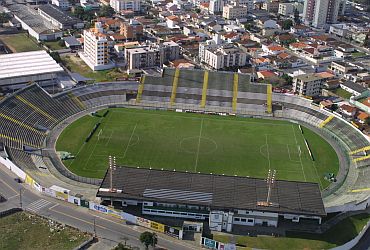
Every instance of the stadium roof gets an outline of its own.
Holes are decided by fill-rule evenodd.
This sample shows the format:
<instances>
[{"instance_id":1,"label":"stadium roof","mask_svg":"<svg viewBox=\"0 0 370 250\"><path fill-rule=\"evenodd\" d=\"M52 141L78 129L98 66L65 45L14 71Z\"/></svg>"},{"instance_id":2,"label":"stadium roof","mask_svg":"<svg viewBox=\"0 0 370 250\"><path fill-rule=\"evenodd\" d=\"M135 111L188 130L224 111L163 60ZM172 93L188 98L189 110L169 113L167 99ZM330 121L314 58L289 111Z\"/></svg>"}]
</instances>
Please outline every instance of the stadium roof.
<instances>
[{"instance_id":1,"label":"stadium roof","mask_svg":"<svg viewBox=\"0 0 370 250\"><path fill-rule=\"evenodd\" d=\"M56 20L60 23L64 25L73 25L77 23L82 22L81 20L75 17L68 15L68 14L57 7L56 6L49 4L45 4L47 5L41 5L37 8L40 8L38 9L44 12L51 17Z\"/></svg>"},{"instance_id":2,"label":"stadium roof","mask_svg":"<svg viewBox=\"0 0 370 250\"><path fill-rule=\"evenodd\" d=\"M45 51L41 50L42 51L37 51L17 53L8 54L0 55L0 79L18 77L41 74L62 72L63 68Z\"/></svg>"},{"instance_id":3,"label":"stadium roof","mask_svg":"<svg viewBox=\"0 0 370 250\"><path fill-rule=\"evenodd\" d=\"M257 202L261 202L266 201L268 189L266 180L254 178L181 172L175 171L158 170L137 168L122 167L118 167L113 174L113 186L118 192L109 192L110 184L110 175L108 170L97 194L98 197L110 197L141 200L209 206L213 209L237 209L274 212L281 213L301 214L318 216L322 216L326 215L319 187L317 183L289 181L276 181L272 191L271 202L279 205L266 207L257 205Z\"/></svg>"}]
</instances>

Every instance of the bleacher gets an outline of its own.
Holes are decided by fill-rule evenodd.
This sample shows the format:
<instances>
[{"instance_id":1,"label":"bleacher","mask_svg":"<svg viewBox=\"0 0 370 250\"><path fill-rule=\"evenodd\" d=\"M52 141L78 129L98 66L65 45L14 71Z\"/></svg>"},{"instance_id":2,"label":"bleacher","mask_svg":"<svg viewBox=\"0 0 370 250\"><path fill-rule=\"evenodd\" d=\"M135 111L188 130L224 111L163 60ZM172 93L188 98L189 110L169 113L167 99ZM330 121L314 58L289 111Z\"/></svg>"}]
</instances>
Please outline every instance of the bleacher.
<instances>
[{"instance_id":1,"label":"bleacher","mask_svg":"<svg viewBox=\"0 0 370 250\"><path fill-rule=\"evenodd\" d=\"M134 96L138 86L138 82L128 82L126 83L112 83L89 85L71 89L71 90L52 96L36 84L32 84L0 101L0 141L6 146L13 161L24 169L40 170L45 168L40 153L40 149L44 148L44 141L49 131L66 118L87 109L104 105L117 104L121 104L127 102L126 94L130 94Z\"/></svg>"}]
</instances>

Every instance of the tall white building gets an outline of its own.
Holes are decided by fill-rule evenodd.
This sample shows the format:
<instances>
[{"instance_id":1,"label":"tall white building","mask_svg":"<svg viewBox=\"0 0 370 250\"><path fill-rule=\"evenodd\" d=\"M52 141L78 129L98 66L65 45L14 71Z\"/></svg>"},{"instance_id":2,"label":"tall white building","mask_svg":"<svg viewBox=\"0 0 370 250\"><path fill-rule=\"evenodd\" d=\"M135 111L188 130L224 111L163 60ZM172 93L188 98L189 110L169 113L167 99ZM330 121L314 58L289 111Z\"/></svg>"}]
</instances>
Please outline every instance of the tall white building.
<instances>
[{"instance_id":1,"label":"tall white building","mask_svg":"<svg viewBox=\"0 0 370 250\"><path fill-rule=\"evenodd\" d=\"M95 28L87 29L89 30L84 30L84 51L80 55L81 58L93 71L109 69L114 67L113 63L109 61L108 48L108 43L107 36L103 32L102 24L99 22L95 22Z\"/></svg>"},{"instance_id":2,"label":"tall white building","mask_svg":"<svg viewBox=\"0 0 370 250\"><path fill-rule=\"evenodd\" d=\"M305 0L303 15L304 20L306 24L309 24L315 27L320 28L325 28L328 24L332 24L337 22L338 15L339 11L340 3L343 0Z\"/></svg>"},{"instance_id":3,"label":"tall white building","mask_svg":"<svg viewBox=\"0 0 370 250\"><path fill-rule=\"evenodd\" d=\"M117 12L119 12L125 10L130 10L135 12L139 12L141 7L141 0L110 0L110 6Z\"/></svg>"},{"instance_id":4,"label":"tall white building","mask_svg":"<svg viewBox=\"0 0 370 250\"><path fill-rule=\"evenodd\" d=\"M294 13L295 5L294 3L279 3L279 7L278 12L279 14L285 16L289 16L293 14Z\"/></svg>"},{"instance_id":5,"label":"tall white building","mask_svg":"<svg viewBox=\"0 0 370 250\"><path fill-rule=\"evenodd\" d=\"M225 3L224 4L224 0L210 0L209 5L209 12L212 14L217 14L222 12L223 11L223 7Z\"/></svg>"}]
</instances>

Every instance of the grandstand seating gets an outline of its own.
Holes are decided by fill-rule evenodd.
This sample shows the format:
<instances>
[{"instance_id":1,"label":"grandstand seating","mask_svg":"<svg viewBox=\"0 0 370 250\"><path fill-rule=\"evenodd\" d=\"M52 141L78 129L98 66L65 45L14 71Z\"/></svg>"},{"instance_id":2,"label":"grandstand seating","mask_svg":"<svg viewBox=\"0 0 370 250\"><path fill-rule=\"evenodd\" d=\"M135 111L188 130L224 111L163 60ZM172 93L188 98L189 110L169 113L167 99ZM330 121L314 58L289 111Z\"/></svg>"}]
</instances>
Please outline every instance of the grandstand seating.
<instances>
[{"instance_id":1,"label":"grandstand seating","mask_svg":"<svg viewBox=\"0 0 370 250\"><path fill-rule=\"evenodd\" d=\"M66 118L91 108L107 105L113 105L127 103L127 95L135 96L139 88L139 83L135 82L113 83L95 84L79 87L54 95L50 95L36 84L30 85L1 100L0 105L0 142L4 143L12 160L21 167L36 170L44 169L43 158L25 148L43 149L45 139L50 130ZM205 72L198 70L179 70L173 109L183 105L190 108L214 111L232 112L233 100L237 102L235 113L250 115L267 116L267 85L250 83L249 75L238 74L238 82L234 81L234 73L220 72L210 72L207 77L207 84L205 84ZM301 121L318 128L323 122L327 121L322 129L329 132L343 142L348 148L349 152L368 147L370 143L361 133L350 124L338 117L327 120L332 114L312 105L310 100L285 94L272 93L272 101L273 107L281 106L281 110L272 110L275 117ZM170 103L174 78L177 72L172 69L165 69L162 77L145 76L142 80L140 101L136 105L150 105L162 108L168 108ZM370 159L363 158L355 164L361 167L370 166ZM364 157L363 151L350 154L353 159ZM359 187L366 186L359 183ZM239 92L235 95L234 89Z\"/></svg>"}]
</instances>

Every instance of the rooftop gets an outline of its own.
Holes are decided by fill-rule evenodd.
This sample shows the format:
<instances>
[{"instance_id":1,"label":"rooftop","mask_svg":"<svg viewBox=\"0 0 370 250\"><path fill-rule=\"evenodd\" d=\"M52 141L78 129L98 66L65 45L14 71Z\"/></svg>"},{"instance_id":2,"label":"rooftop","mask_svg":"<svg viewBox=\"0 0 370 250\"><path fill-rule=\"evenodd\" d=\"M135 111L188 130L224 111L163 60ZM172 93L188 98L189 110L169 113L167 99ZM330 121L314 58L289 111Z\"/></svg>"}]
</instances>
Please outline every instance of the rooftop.
<instances>
[{"instance_id":1,"label":"rooftop","mask_svg":"<svg viewBox=\"0 0 370 250\"><path fill-rule=\"evenodd\" d=\"M273 188L271 196L271 202L279 205L273 206L263 206L257 205L257 202L266 201L268 188L264 179L196 173L124 167L117 167L113 175L113 186L118 192L109 192L110 184L110 175L108 170L97 194L98 197L115 197L125 199L134 199L150 201L157 201L196 205L210 206L213 209L239 209L265 211L283 213L290 213L322 216L326 215L319 187L316 183L277 180Z\"/></svg>"},{"instance_id":2,"label":"rooftop","mask_svg":"<svg viewBox=\"0 0 370 250\"><path fill-rule=\"evenodd\" d=\"M68 14L57 7L53 5L49 4L45 5L41 5L37 8L56 20L60 23L64 25L72 25L77 23L82 22L82 21L75 17L68 15Z\"/></svg>"},{"instance_id":3,"label":"rooftop","mask_svg":"<svg viewBox=\"0 0 370 250\"><path fill-rule=\"evenodd\" d=\"M59 28L53 25L49 22L43 19L33 8L20 4L13 4L8 7L11 12L17 17L20 19L30 27L36 32L39 34L45 34L59 32Z\"/></svg>"},{"instance_id":4,"label":"rooftop","mask_svg":"<svg viewBox=\"0 0 370 250\"><path fill-rule=\"evenodd\" d=\"M52 73L62 72L63 68L59 65L54 60L47 52L42 50L43 51L38 51L18 53L0 55L0 79L4 79L8 78L35 75L39 74Z\"/></svg>"}]
</instances>

